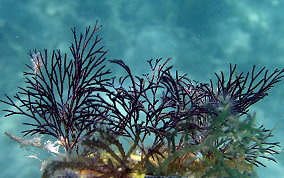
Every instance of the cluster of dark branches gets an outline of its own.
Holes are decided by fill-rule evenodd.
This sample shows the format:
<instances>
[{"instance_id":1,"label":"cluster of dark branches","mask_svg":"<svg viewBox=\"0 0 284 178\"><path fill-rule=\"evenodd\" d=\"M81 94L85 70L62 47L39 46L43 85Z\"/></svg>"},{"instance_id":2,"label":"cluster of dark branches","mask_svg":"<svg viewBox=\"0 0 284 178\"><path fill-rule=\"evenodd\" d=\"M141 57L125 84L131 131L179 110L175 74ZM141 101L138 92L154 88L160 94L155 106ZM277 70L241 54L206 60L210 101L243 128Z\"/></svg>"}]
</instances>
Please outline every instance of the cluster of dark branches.
<instances>
[{"instance_id":1,"label":"cluster of dark branches","mask_svg":"<svg viewBox=\"0 0 284 178\"><path fill-rule=\"evenodd\" d=\"M183 143L181 138L180 143L173 146L173 150L182 145L197 145L211 133L207 130L214 128L211 115L218 115L210 107L222 107L224 101L230 104L231 112L234 116L246 115L250 106L262 99L272 87L282 79L284 70L276 70L270 73L264 68L258 71L254 65L251 72L236 74L236 65L230 65L229 77L227 79L223 73L216 74L217 80L216 84L212 81L208 84L200 83L189 79L186 74L181 74L168 64L171 58L164 60L160 59L148 61L151 71L141 76L135 76L127 65L122 60L109 60L126 71L126 76L116 77L110 77L110 70L106 69L105 63L107 51L99 44L102 39L96 34L100 27L97 23L93 29L89 28L78 36L75 28L71 29L75 38L70 48L72 58L58 49L49 54L47 50L40 52L35 50L29 52L34 66L27 65L30 71L24 73L26 80L26 87L19 87L19 92L12 98L7 95L7 100L1 100L12 108L6 110L6 116L19 115L31 119L23 124L31 128L22 132L26 135L41 134L50 135L61 141L66 150L70 154L74 151L79 152L79 143L85 138L94 134L102 127L115 135L131 139L144 152L144 143L147 137L154 137L151 148L166 142L165 140L172 140L175 135L186 132L188 134L187 143Z\"/></svg>"},{"instance_id":2,"label":"cluster of dark branches","mask_svg":"<svg viewBox=\"0 0 284 178\"><path fill-rule=\"evenodd\" d=\"M103 47L98 47L102 39L96 33L102 27L97 24L92 28L88 27L83 35L83 32L78 36L75 28L72 29L74 37L74 41L71 45L70 50L72 55L71 59L65 52L64 54L59 50L54 50L50 55L46 49L43 52L34 50L29 52L33 66L27 65L30 71L24 72L26 87L19 87L19 92L12 98L7 95L7 101L2 100L5 104L12 106L11 109L6 109L6 116L15 115L19 115L31 119L22 124L31 126L30 129L23 131L24 135L43 134L52 136L60 140L68 153L70 154L72 150L78 149L77 144L81 139L93 133L96 129L96 123L84 122L96 116L96 110L90 107L88 103L94 93L103 91L108 79L106 76L111 72L105 68L104 60L106 60L105 56L107 52Z\"/></svg>"},{"instance_id":3,"label":"cluster of dark branches","mask_svg":"<svg viewBox=\"0 0 284 178\"><path fill-rule=\"evenodd\" d=\"M268 95L267 91L270 89L283 78L284 69L281 70L277 69L271 73L264 67L257 72L255 64L250 72L237 74L236 68L236 64L235 66L230 65L230 71L228 79L226 80L223 71L219 75L215 73L217 80L216 88L211 80L207 88L207 92L209 95L209 101L213 104L218 104L222 100L230 99L232 105L232 109L235 113L244 114L248 112L248 108L260 100L264 97Z\"/></svg>"}]
</instances>

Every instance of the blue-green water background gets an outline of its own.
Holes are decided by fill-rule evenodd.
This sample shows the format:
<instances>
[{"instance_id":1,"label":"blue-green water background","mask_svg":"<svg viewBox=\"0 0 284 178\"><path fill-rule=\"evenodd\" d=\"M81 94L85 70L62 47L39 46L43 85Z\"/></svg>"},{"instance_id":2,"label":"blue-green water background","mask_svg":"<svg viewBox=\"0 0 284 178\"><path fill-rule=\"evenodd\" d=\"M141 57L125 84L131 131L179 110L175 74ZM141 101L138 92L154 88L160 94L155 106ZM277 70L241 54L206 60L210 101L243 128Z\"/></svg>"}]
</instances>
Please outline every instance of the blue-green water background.
<instances>
[{"instance_id":1,"label":"blue-green water background","mask_svg":"<svg viewBox=\"0 0 284 178\"><path fill-rule=\"evenodd\" d=\"M191 79L207 82L220 70L228 71L229 63L238 64L239 71L247 71L255 64L260 67L265 66L271 70L284 67L284 1L270 0L142 0L92 0L87 1L73 0L0 0L0 98L4 99L4 94L13 95L18 91L17 87L24 82L22 72L25 68L24 63L30 63L30 57L26 54L29 49L60 49L66 52L72 40L70 28L76 26L79 31L90 25L94 25L97 19L104 26L101 32L105 44L109 50L108 59L123 59L138 74L144 73L147 69L146 60L153 58L173 58L172 62L178 71L188 73ZM9 140L2 132L7 131L16 135L22 130L21 121L17 117L11 118L3 118L4 113L0 111L0 178L11 177L19 178L40 177L40 161L25 157L29 152L19 148L19 145ZM275 127L275 139L284 143L284 107L283 92L284 81L272 89L269 96L251 108L251 112L256 112L258 124L263 124L269 128ZM268 168L257 168L260 177L266 178L283 177L284 155L275 156L279 164L264 161ZM119 74L119 69L112 69ZM5 109L2 104L0 109Z\"/></svg>"}]
</instances>

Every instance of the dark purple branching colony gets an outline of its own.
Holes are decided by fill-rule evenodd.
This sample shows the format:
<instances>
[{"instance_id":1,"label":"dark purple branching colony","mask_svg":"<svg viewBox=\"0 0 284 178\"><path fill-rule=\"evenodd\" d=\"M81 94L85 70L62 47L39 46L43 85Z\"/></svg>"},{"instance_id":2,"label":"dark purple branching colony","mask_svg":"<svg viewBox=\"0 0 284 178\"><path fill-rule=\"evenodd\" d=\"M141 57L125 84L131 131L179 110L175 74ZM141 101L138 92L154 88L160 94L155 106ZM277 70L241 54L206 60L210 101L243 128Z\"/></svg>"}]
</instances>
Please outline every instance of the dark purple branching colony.
<instances>
[{"instance_id":1,"label":"dark purple branching colony","mask_svg":"<svg viewBox=\"0 0 284 178\"><path fill-rule=\"evenodd\" d=\"M252 123L254 117L248 114L249 107L267 95L267 91L282 79L284 70L276 70L271 73L264 68L258 71L254 65L249 73L236 74L236 65L230 65L229 77L225 77L224 73L216 74L217 82L211 80L209 84L194 82L185 75L173 70L173 66L168 65L170 58L166 60L159 59L148 61L150 68L150 72L141 76L135 76L127 65L122 60L110 60L110 62L120 67L126 72L126 76L116 77L111 77L111 71L106 68L106 51L100 44L102 38L98 37L97 32L101 26L97 25L93 29L89 28L78 36L75 28L71 29L75 38L70 48L72 58L59 50L54 51L50 54L46 49L42 52L34 50L29 52L34 66L27 65L29 72L23 72L26 79L26 87L19 87L19 92L12 98L8 96L2 102L12 107L5 110L7 116L21 115L28 119L24 124L30 126L29 129L23 131L24 135L32 135L36 134L53 136L62 143L68 155L76 154L81 155L91 154L90 150L85 149L84 144L88 143L95 136L102 134L114 136L114 140L119 136L131 141L130 148L125 152L126 147L121 145L119 141L111 141L119 150L121 158L111 151L109 147L96 137L94 147L100 147L109 152L121 162L125 162L130 155L134 154L134 150L139 149L145 157L141 162L148 163L150 157L167 160L160 164L160 169L157 174L166 175L164 168L170 165L171 160L178 160L181 154L192 153L196 155L202 155L210 160L216 159L221 157L228 160L243 158L249 163L256 165L264 165L256 159L260 157L275 161L270 155L277 154L274 148L279 146L279 142L268 142L267 138L272 137L271 130L255 127ZM240 136L243 132L247 132L247 136ZM211 166L210 161L203 162ZM153 170L147 172L155 174ZM259 139L253 141L252 137ZM165 157L165 151L169 156ZM125 169L126 164L122 163Z\"/></svg>"},{"instance_id":2,"label":"dark purple branching colony","mask_svg":"<svg viewBox=\"0 0 284 178\"><path fill-rule=\"evenodd\" d=\"M20 91L13 97L19 102L16 103L7 95L8 101L2 101L17 110L5 110L8 114L5 116L16 115L21 115L31 119L23 124L31 126L30 129L23 131L24 135L30 135L37 134L50 135L60 140L68 153L77 148L80 139L91 134L96 131L97 114L95 108L89 107L89 102L95 93L100 91L104 91L105 86L108 79L104 77L111 72L105 69L104 63L106 52L103 47L97 47L102 39L95 34L101 27L96 25L92 30L89 26L84 33L78 37L75 28L71 29L75 37L70 49L73 58L69 59L67 55L60 52L60 50L53 51L50 58L47 49L43 52L31 51L29 53L34 66L26 65L31 71L23 73L26 78L26 87L19 87ZM94 122L88 122L91 118Z\"/></svg>"}]
</instances>

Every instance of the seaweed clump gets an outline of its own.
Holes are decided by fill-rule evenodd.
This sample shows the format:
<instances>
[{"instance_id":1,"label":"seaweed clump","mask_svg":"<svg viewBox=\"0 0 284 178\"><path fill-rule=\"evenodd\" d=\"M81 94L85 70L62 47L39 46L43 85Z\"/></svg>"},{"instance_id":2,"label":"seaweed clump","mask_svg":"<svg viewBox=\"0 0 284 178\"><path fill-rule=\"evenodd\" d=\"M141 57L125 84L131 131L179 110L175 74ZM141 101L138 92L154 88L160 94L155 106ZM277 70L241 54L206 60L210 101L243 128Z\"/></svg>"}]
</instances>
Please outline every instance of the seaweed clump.
<instances>
[{"instance_id":1,"label":"seaweed clump","mask_svg":"<svg viewBox=\"0 0 284 178\"><path fill-rule=\"evenodd\" d=\"M9 106L5 111L7 116L21 116L28 120L22 124L30 127L22 132L24 136L34 136L30 139L5 132L9 137L25 146L31 146L44 149L52 153L51 158L42 162L42 177L143 177L147 175L205 177L243 177L255 175L254 166L266 166L261 162L261 158L276 162L272 155L278 154L276 148L280 146L278 142L272 142L268 139L273 136L272 131L254 123L255 115L249 114L249 107L266 96L269 89L282 80L284 71L277 69L271 72L264 68L257 70L254 65L249 73L236 73L236 65L231 65L228 77L222 73L216 74L216 80L212 80L208 83L199 83L188 78L186 74L180 74L169 65L170 58L166 60L159 59L149 60L150 72L140 76L135 76L127 65L122 60L109 60L115 65L121 67L126 75L119 77L113 77L111 71L107 67L106 55L107 51L100 44L102 39L97 34L101 26L97 23L93 28L88 27L85 32L78 35L75 28L72 29L74 40L70 47L71 57L59 50L55 50L50 53L46 50L42 51L29 51L33 66L27 65L29 70L24 73L26 86L19 87L19 91L13 98L6 95L6 100L0 100ZM42 141L42 136L51 136L52 140Z\"/></svg>"}]
</instances>

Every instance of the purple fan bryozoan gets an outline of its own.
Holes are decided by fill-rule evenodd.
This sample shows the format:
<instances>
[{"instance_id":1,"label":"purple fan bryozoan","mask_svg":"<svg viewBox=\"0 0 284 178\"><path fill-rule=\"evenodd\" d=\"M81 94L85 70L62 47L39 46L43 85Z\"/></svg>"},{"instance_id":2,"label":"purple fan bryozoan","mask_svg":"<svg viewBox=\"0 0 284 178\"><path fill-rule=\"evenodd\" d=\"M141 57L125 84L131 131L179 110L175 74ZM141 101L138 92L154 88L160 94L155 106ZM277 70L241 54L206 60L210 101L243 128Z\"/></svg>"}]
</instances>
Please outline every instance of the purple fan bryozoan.
<instances>
[{"instance_id":1,"label":"purple fan bryozoan","mask_svg":"<svg viewBox=\"0 0 284 178\"><path fill-rule=\"evenodd\" d=\"M271 72L264 68L258 70L253 66L251 72L236 74L236 65L231 65L228 77L222 72L216 75L216 83L213 79L208 83L199 83L188 78L186 74L181 74L168 64L170 60L157 59L148 61L150 68L149 72L140 76L134 75L129 67L121 60L106 60L107 50L100 44L102 39L97 34L101 26L97 23L93 28L89 27L82 33L78 34L75 28L72 29L74 40L70 48L70 55L57 50L51 52L34 50L29 52L33 66L27 65L28 71L24 72L26 85L19 88L18 93L13 97L6 96L2 102L9 106L5 111L7 116L22 116L29 129L23 131L24 136L34 136L48 135L55 138L55 142L50 142L41 143L41 139L28 139L6 133L9 137L25 146L33 146L50 151L58 155L57 159L52 159L43 165L43 177L50 177L57 174L62 175L101 177L129 177L146 174L151 175L180 176L248 176L254 173L253 166L265 166L258 158L263 158L277 162L271 155L278 154L276 150L280 143L267 140L272 136L271 130L255 126L254 115L249 114L249 107L265 97L269 89L282 80L284 71L277 69ZM127 75L115 78L108 66L108 62L121 68ZM56 149L62 146L64 150Z\"/></svg>"}]
</instances>

